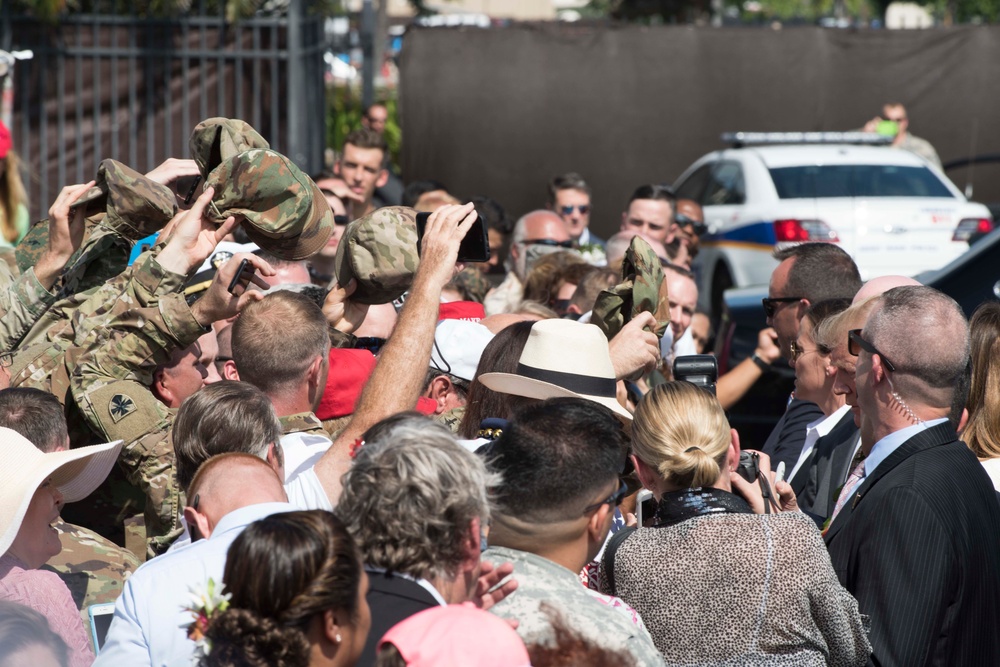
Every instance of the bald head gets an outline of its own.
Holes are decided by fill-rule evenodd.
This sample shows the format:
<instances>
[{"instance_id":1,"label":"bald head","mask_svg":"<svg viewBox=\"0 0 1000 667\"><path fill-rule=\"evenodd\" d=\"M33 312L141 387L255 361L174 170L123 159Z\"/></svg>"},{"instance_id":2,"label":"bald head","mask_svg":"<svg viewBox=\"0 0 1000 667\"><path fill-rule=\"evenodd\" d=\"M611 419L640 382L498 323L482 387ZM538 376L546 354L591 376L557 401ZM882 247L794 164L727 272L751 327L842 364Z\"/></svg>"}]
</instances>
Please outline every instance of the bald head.
<instances>
[{"instance_id":1,"label":"bald head","mask_svg":"<svg viewBox=\"0 0 1000 667\"><path fill-rule=\"evenodd\" d=\"M268 463L254 456L243 453L226 453L212 457L204 462L198 470L188 490L189 507L185 508L185 517L189 524L196 524L203 535L207 537L218 521L231 512L252 505L273 502L288 502L284 486L274 470Z\"/></svg>"},{"instance_id":2,"label":"bald head","mask_svg":"<svg viewBox=\"0 0 1000 667\"><path fill-rule=\"evenodd\" d=\"M874 278L865 283L856 294L853 298L852 305L860 303L875 296L880 295L893 288L903 286L918 286L922 284L910 277L895 275L888 275Z\"/></svg>"},{"instance_id":3,"label":"bald head","mask_svg":"<svg viewBox=\"0 0 1000 667\"><path fill-rule=\"evenodd\" d=\"M532 262L539 257L564 248L551 243L563 243L568 244L571 240L565 223L561 217L552 211L541 209L526 214L517 221L513 231L510 258L513 263L512 269L523 282Z\"/></svg>"}]
</instances>

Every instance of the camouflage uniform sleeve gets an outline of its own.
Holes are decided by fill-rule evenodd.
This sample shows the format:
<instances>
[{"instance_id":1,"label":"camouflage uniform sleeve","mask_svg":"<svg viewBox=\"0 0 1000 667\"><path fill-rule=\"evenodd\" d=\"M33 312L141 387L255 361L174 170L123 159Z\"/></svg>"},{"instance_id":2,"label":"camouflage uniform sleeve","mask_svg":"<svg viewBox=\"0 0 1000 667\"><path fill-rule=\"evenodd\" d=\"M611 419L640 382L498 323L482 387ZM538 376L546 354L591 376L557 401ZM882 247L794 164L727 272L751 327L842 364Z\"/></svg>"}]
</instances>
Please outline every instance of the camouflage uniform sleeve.
<instances>
[{"instance_id":1,"label":"camouflage uniform sleeve","mask_svg":"<svg viewBox=\"0 0 1000 667\"><path fill-rule=\"evenodd\" d=\"M354 348L358 339L353 334L345 333L330 326L328 329L331 341L331 347L336 348Z\"/></svg>"},{"instance_id":2,"label":"camouflage uniform sleeve","mask_svg":"<svg viewBox=\"0 0 1000 667\"><path fill-rule=\"evenodd\" d=\"M33 267L16 279L5 262L0 262L0 327L0 351L15 349L35 323L57 300L57 294L47 291L36 278Z\"/></svg>"}]
</instances>

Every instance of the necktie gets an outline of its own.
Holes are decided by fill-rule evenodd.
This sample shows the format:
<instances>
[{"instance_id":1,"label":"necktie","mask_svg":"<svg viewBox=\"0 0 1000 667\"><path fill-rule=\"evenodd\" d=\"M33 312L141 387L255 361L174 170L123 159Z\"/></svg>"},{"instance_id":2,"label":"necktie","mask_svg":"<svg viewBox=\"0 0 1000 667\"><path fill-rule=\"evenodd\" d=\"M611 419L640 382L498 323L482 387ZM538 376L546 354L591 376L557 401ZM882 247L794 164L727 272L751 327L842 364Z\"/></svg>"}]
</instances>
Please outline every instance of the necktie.
<instances>
[{"instance_id":1,"label":"necktie","mask_svg":"<svg viewBox=\"0 0 1000 667\"><path fill-rule=\"evenodd\" d=\"M846 502L851 496L863 480L865 476L863 455L851 472L840 493L833 513L830 520L831 524Z\"/></svg>"}]
</instances>

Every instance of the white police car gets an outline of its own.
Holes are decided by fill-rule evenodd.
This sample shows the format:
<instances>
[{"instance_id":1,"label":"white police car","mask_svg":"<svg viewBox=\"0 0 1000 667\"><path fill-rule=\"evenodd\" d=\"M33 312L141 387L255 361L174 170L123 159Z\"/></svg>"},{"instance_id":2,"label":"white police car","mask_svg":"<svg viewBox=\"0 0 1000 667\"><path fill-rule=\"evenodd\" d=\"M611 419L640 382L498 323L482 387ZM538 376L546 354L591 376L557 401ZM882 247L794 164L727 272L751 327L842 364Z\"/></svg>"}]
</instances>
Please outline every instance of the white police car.
<instances>
[{"instance_id":1,"label":"white police car","mask_svg":"<svg viewBox=\"0 0 1000 667\"><path fill-rule=\"evenodd\" d=\"M856 261L864 279L887 274L909 275L940 268L967 250L969 237L993 229L991 214L985 206L969 202L942 172L915 154L882 146L827 142L831 140L879 142L883 140L860 133L768 133L761 135L723 135L738 146L704 155L683 173L674 185L678 198L692 199L702 204L707 228L695 266L699 276L700 306L718 314L725 288L767 284L776 262L770 257L775 246L808 241L838 242Z\"/></svg>"}]
</instances>

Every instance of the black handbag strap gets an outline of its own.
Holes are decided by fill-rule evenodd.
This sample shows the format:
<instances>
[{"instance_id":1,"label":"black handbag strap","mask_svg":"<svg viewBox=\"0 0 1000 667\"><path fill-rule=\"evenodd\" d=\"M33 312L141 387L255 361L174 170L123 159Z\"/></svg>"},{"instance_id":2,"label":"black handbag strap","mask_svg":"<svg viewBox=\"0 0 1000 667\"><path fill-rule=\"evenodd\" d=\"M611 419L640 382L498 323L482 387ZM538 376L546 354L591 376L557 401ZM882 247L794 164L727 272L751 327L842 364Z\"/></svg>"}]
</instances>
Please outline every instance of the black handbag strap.
<instances>
[{"instance_id":1,"label":"black handbag strap","mask_svg":"<svg viewBox=\"0 0 1000 667\"><path fill-rule=\"evenodd\" d=\"M604 565L603 569L605 578L611 595L617 595L615 576L615 561L616 553L621 544L633 533L637 530L633 527L627 527L621 529L613 535L606 545L603 560Z\"/></svg>"}]
</instances>

